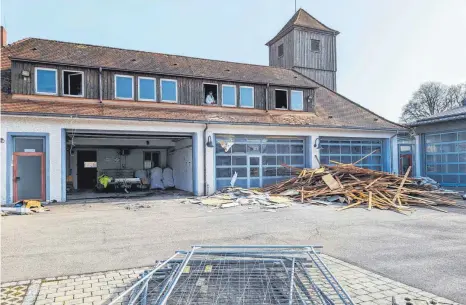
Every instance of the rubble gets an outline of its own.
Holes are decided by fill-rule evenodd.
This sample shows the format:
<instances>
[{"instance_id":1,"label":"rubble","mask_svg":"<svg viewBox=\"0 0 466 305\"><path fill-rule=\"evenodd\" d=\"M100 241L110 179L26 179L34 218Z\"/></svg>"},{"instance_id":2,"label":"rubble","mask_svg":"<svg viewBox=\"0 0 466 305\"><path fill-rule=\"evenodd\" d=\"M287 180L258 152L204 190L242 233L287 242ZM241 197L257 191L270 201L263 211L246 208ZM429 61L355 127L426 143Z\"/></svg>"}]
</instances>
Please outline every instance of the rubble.
<instances>
[{"instance_id":1,"label":"rubble","mask_svg":"<svg viewBox=\"0 0 466 305\"><path fill-rule=\"evenodd\" d=\"M271 194L291 194L286 196L301 203L322 204L333 204L344 205L338 210L343 210L354 207L365 206L370 210L374 208L385 210L391 210L403 213L413 211L412 206L421 206L444 212L448 212L437 206L456 206L456 197L460 198L459 193L440 189L435 181L429 178L409 178L410 167L404 176L400 176L383 172L358 167L353 164L338 164L331 166L325 166L315 169L300 169L291 167L297 176L277 184L265 187L261 191Z\"/></svg>"},{"instance_id":2,"label":"rubble","mask_svg":"<svg viewBox=\"0 0 466 305\"><path fill-rule=\"evenodd\" d=\"M185 203L198 204L214 208L219 208L223 209L241 206L247 206L250 208L257 206L262 209L270 211L291 206L294 200L288 197L281 195L270 195L259 191L255 189L246 189L239 187L227 187L211 196L191 198L182 202ZM289 192L290 196L295 192Z\"/></svg>"}]
</instances>

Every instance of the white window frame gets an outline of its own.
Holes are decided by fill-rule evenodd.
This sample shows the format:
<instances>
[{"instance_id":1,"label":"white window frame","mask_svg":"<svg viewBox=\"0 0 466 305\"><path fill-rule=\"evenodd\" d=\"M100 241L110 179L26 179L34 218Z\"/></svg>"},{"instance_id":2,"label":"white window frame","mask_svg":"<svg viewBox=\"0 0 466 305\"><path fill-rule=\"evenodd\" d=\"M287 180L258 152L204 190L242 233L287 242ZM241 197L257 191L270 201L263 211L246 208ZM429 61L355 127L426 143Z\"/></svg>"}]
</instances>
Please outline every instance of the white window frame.
<instances>
[{"instance_id":1,"label":"white window frame","mask_svg":"<svg viewBox=\"0 0 466 305\"><path fill-rule=\"evenodd\" d=\"M49 68L35 67L35 88L35 92L36 94L47 95L58 95L58 71L57 69ZM56 83L55 90L56 88L55 93L46 92L42 92L38 91L38 83L37 85L38 79L38 75L37 71L39 70L44 70L51 71L55 71L55 81Z\"/></svg>"},{"instance_id":2,"label":"white window frame","mask_svg":"<svg viewBox=\"0 0 466 305\"><path fill-rule=\"evenodd\" d=\"M290 106L289 101L290 103L290 100L288 96L288 90L284 89L274 89L274 99L275 105L274 109L277 110L289 110ZM285 108L277 108L276 105L276 91L284 91L286 94L286 103L287 107Z\"/></svg>"},{"instance_id":3,"label":"white window frame","mask_svg":"<svg viewBox=\"0 0 466 305\"><path fill-rule=\"evenodd\" d=\"M237 87L236 85L222 84L222 106L227 107L237 107ZM223 98L224 96L223 91L224 87L230 87L234 88L234 105L225 105L223 102Z\"/></svg>"},{"instance_id":4,"label":"white window frame","mask_svg":"<svg viewBox=\"0 0 466 305\"><path fill-rule=\"evenodd\" d=\"M138 77L138 101L149 101L154 102L152 101L157 101L157 93L156 78L150 77ZM145 99L140 97L140 90L141 86L140 85L140 80L142 79L153 80L154 82L154 99Z\"/></svg>"},{"instance_id":5,"label":"white window frame","mask_svg":"<svg viewBox=\"0 0 466 305\"><path fill-rule=\"evenodd\" d=\"M304 109L304 92L300 90L291 90L289 106L290 106L289 109L293 111L303 111ZM302 108L300 109L293 109L292 104L292 98L293 92L297 92L301 94L302 104L301 102Z\"/></svg>"},{"instance_id":6,"label":"white window frame","mask_svg":"<svg viewBox=\"0 0 466 305\"><path fill-rule=\"evenodd\" d=\"M122 100L134 100L134 76L128 75L115 74L114 77L114 93L115 99ZM117 77L128 78L130 78L132 82L132 91L131 98L118 97L117 94Z\"/></svg>"},{"instance_id":7,"label":"white window frame","mask_svg":"<svg viewBox=\"0 0 466 305\"><path fill-rule=\"evenodd\" d=\"M177 80L171 79L160 79L160 96L161 102L172 103L178 103L178 85ZM163 100L163 90L162 81L168 81L175 82L176 95L176 99L175 101L169 100Z\"/></svg>"},{"instance_id":8,"label":"white window frame","mask_svg":"<svg viewBox=\"0 0 466 305\"><path fill-rule=\"evenodd\" d=\"M203 103L203 105L218 106L219 104L219 92L218 87L219 87L217 83L215 83L203 82L203 94L204 96L205 94L204 89L204 85L215 85L217 88L217 97L216 104L210 105L211 104L206 104L205 101L205 95L204 98L202 105Z\"/></svg>"},{"instance_id":9,"label":"white window frame","mask_svg":"<svg viewBox=\"0 0 466 305\"><path fill-rule=\"evenodd\" d=\"M63 96L72 97L83 97L84 95L84 73L83 71L67 70L62 70L62 94ZM64 93L65 89L64 87L65 81L64 83L65 72L71 72L82 75L82 79L81 83L82 93L79 95L66 94Z\"/></svg>"},{"instance_id":10,"label":"white window frame","mask_svg":"<svg viewBox=\"0 0 466 305\"><path fill-rule=\"evenodd\" d=\"M250 86L240 86L239 90L240 100L240 107L243 108L255 108L254 89L254 87ZM253 105L251 106L246 106L242 105L241 100L241 88L251 88L252 90L252 99Z\"/></svg>"}]
</instances>

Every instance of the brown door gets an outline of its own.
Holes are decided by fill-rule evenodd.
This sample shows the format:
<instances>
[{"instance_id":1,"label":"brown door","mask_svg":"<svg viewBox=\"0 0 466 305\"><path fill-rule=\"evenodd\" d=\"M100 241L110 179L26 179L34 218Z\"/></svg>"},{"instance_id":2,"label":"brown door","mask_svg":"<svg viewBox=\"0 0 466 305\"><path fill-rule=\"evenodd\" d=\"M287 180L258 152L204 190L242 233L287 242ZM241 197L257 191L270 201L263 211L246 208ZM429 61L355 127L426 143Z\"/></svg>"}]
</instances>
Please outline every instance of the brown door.
<instances>
[{"instance_id":1,"label":"brown door","mask_svg":"<svg viewBox=\"0 0 466 305\"><path fill-rule=\"evenodd\" d=\"M412 165L412 154L401 154L400 157L399 166L400 174L403 176L411 165L411 170L409 174L409 176L412 176L413 172Z\"/></svg>"},{"instance_id":2,"label":"brown door","mask_svg":"<svg viewBox=\"0 0 466 305\"><path fill-rule=\"evenodd\" d=\"M78 166L77 167L77 175L78 189L91 189L95 188L97 180L97 170L96 166L97 160L97 151L83 151L79 150L77 153Z\"/></svg>"},{"instance_id":3,"label":"brown door","mask_svg":"<svg viewBox=\"0 0 466 305\"><path fill-rule=\"evenodd\" d=\"M45 153L41 152L15 152L13 155L13 198L15 202L20 200L31 199L45 201L46 197L45 190Z\"/></svg>"}]
</instances>

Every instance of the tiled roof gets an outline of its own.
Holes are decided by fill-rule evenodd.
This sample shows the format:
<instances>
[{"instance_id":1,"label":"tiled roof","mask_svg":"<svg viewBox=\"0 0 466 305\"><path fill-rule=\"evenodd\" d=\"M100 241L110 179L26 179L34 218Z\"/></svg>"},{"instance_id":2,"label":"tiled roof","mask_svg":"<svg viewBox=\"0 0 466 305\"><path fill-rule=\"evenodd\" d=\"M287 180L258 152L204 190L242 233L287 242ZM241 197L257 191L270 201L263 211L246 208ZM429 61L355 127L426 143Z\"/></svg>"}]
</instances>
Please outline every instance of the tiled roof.
<instances>
[{"instance_id":1,"label":"tiled roof","mask_svg":"<svg viewBox=\"0 0 466 305\"><path fill-rule=\"evenodd\" d=\"M46 100L39 101L32 96L13 99L11 95L2 94L1 114L15 114L57 116L77 115L83 117L91 117L156 120L161 121L179 120L231 124L258 124L319 127L352 128L378 130L401 130L405 128L383 118L329 89L321 86L297 72L281 68L211 60L138 51L127 50L31 38L27 38L2 49L2 75L11 65L9 58L21 58L28 61L54 62L59 64L111 68L117 70L142 71L164 75L172 74L210 79L222 79L241 82L280 84L292 87L315 87L315 113L304 113L285 111L269 111L250 109L236 109L217 107L214 110L210 107L174 105L166 106L158 102L155 107L136 103L128 105L117 104L105 101L101 104L91 102L79 103L72 99L66 102L60 101L51 97ZM2 91L6 81L2 79Z\"/></svg>"},{"instance_id":2,"label":"tiled roof","mask_svg":"<svg viewBox=\"0 0 466 305\"><path fill-rule=\"evenodd\" d=\"M466 119L466 105L458 107L454 108L453 108L440 113L435 114L426 118L425 118L418 120L412 124L410 125L414 126L433 123L447 121L457 120L462 119Z\"/></svg>"},{"instance_id":3,"label":"tiled roof","mask_svg":"<svg viewBox=\"0 0 466 305\"><path fill-rule=\"evenodd\" d=\"M230 62L156 53L99 46L33 38L28 38L7 47L2 50L8 54L11 59L16 59L91 67L100 67L109 69L169 75L176 75L190 77L227 80L239 82L281 85L299 87L317 87L318 85L310 79L292 70L276 67Z\"/></svg>"},{"instance_id":4,"label":"tiled roof","mask_svg":"<svg viewBox=\"0 0 466 305\"><path fill-rule=\"evenodd\" d=\"M328 27L319 21L304 10L300 8L285 25L278 33L275 37L270 40L267 44L268 45L286 33L295 26L297 26L317 30L327 32L334 34L339 34L339 32Z\"/></svg>"},{"instance_id":5,"label":"tiled roof","mask_svg":"<svg viewBox=\"0 0 466 305\"><path fill-rule=\"evenodd\" d=\"M270 125L276 126L280 125L304 127L319 127L385 130L403 130L400 126L384 120L350 103L339 100L337 96L323 96L319 99L328 102L318 102L316 106L316 113L308 112L295 112L275 110L266 112L262 110L215 107L206 107L158 103L149 105L133 102L117 102L105 101L101 104L97 102L76 102L72 100L42 100L22 98L14 98L10 95L2 95L1 111L2 115L33 115L58 117L67 116L75 116L85 118L125 119L164 121L181 121L207 123ZM342 111L335 111L336 107Z\"/></svg>"}]
</instances>

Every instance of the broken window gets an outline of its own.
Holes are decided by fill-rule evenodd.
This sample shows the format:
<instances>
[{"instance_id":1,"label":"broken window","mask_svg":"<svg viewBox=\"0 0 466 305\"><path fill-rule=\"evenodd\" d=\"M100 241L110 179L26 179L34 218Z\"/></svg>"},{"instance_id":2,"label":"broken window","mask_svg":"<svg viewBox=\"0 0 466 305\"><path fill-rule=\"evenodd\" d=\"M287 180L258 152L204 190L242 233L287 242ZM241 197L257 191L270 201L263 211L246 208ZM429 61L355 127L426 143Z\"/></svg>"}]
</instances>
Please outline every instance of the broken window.
<instances>
[{"instance_id":1,"label":"broken window","mask_svg":"<svg viewBox=\"0 0 466 305\"><path fill-rule=\"evenodd\" d=\"M282 57L284 54L284 45L282 44L281 43L278 47L278 57Z\"/></svg>"},{"instance_id":2,"label":"broken window","mask_svg":"<svg viewBox=\"0 0 466 305\"><path fill-rule=\"evenodd\" d=\"M67 70L63 71L63 95L78 96L83 96L83 72L77 71L65 71Z\"/></svg>"},{"instance_id":3,"label":"broken window","mask_svg":"<svg viewBox=\"0 0 466 305\"><path fill-rule=\"evenodd\" d=\"M159 167L160 165L159 158L160 160L160 153L158 152L144 152L144 169L150 169L155 167Z\"/></svg>"},{"instance_id":4,"label":"broken window","mask_svg":"<svg viewBox=\"0 0 466 305\"><path fill-rule=\"evenodd\" d=\"M311 40L311 51L314 52L320 52L320 40L312 39Z\"/></svg>"},{"instance_id":5,"label":"broken window","mask_svg":"<svg viewBox=\"0 0 466 305\"><path fill-rule=\"evenodd\" d=\"M210 105L216 105L217 103L217 96L218 86L215 84L205 84L203 85L204 93L204 103Z\"/></svg>"},{"instance_id":6,"label":"broken window","mask_svg":"<svg viewBox=\"0 0 466 305\"><path fill-rule=\"evenodd\" d=\"M277 90L279 89L275 90L275 108L278 109L288 109L287 91L285 90Z\"/></svg>"}]
</instances>

